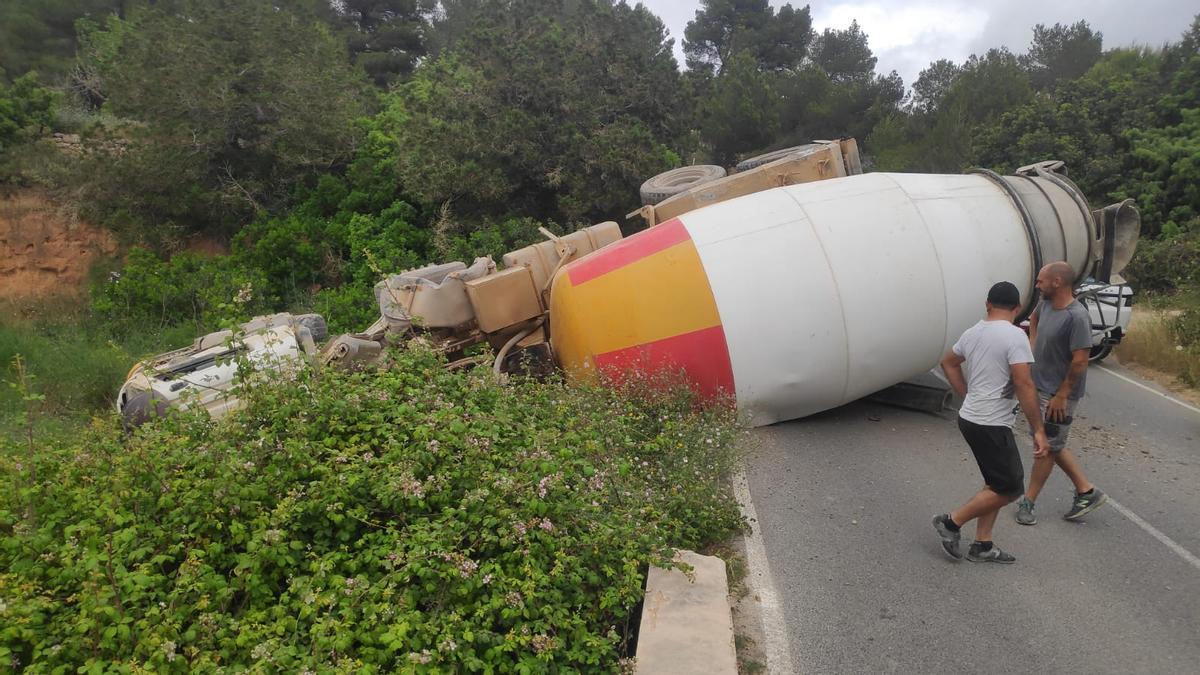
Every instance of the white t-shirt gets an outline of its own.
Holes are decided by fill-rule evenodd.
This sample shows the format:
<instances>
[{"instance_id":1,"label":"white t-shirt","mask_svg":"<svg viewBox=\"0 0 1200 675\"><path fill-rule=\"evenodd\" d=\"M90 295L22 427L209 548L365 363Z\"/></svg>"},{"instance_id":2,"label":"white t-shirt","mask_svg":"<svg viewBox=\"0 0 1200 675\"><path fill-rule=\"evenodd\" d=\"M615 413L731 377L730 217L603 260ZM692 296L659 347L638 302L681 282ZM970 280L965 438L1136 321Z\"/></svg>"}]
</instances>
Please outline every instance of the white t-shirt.
<instances>
[{"instance_id":1,"label":"white t-shirt","mask_svg":"<svg viewBox=\"0 0 1200 675\"><path fill-rule=\"evenodd\" d=\"M983 320L966 330L953 347L953 352L965 359L964 367L967 384L967 394L958 414L961 418L979 425L1012 427L1015 420L1017 407L1010 365L1034 362L1027 335L1019 328L1005 320Z\"/></svg>"}]
</instances>

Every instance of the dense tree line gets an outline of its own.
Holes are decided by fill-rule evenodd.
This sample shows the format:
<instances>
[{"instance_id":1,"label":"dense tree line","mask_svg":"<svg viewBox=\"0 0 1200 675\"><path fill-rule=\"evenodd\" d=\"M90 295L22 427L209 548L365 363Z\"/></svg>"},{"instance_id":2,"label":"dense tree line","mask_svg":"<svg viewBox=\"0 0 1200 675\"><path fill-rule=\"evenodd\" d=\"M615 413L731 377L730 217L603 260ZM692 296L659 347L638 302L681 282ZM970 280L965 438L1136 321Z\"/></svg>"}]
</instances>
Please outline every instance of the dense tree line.
<instances>
[{"instance_id":1,"label":"dense tree line","mask_svg":"<svg viewBox=\"0 0 1200 675\"><path fill-rule=\"evenodd\" d=\"M359 293L378 271L447 255L495 252L525 240L541 224L564 228L619 216L635 206L638 183L659 171L689 163L732 164L745 156L822 137L856 136L874 170L955 172L976 164L1007 172L1031 161L1061 158L1094 204L1133 197L1142 211L1146 235L1195 251L1200 225L1200 19L1162 48L1109 48L1087 22L1033 26L1028 50L992 49L959 62L936 60L907 88L895 72L881 73L861 26L814 31L809 7L773 6L765 0L704 0L682 36L682 69L662 21L643 6L610 0L10 0L0 10L0 181L41 184L77 203L84 214L164 253L196 233L227 239L272 303L312 302L311 294ZM80 136L69 152L49 138L52 131Z\"/></svg>"}]
</instances>

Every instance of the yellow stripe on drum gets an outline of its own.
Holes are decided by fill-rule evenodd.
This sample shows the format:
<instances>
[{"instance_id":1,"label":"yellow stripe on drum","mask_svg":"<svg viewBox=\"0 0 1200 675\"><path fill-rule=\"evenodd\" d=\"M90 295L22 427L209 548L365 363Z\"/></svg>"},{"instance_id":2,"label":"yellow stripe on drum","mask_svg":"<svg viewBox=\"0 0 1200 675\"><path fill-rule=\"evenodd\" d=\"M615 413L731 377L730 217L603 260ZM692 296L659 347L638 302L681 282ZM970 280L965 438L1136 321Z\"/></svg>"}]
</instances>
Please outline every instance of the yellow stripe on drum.
<instances>
[{"instance_id":1,"label":"yellow stripe on drum","mask_svg":"<svg viewBox=\"0 0 1200 675\"><path fill-rule=\"evenodd\" d=\"M578 379L593 379L597 374L594 358L588 350L587 332L590 327L587 308L577 302L576 289L567 275L561 270L556 274L552 287L549 305L552 309L550 313L550 327L551 343L556 359L570 377Z\"/></svg>"},{"instance_id":2,"label":"yellow stripe on drum","mask_svg":"<svg viewBox=\"0 0 1200 675\"><path fill-rule=\"evenodd\" d=\"M570 373L582 375L594 370L596 356L720 325L720 317L705 273L694 244L689 239L579 283L574 283L568 267L556 276L551 296L551 333L553 346L560 362ZM593 255L604 255L602 250Z\"/></svg>"}]
</instances>

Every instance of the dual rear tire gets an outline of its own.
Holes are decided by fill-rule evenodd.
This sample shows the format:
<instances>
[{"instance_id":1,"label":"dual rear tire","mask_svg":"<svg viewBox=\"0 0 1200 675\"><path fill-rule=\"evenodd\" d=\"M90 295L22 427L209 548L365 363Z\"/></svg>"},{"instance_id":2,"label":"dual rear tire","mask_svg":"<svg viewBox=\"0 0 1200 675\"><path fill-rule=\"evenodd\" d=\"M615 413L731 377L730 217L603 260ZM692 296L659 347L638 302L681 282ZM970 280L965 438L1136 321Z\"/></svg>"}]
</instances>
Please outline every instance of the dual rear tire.
<instances>
[{"instance_id":1,"label":"dual rear tire","mask_svg":"<svg viewBox=\"0 0 1200 675\"><path fill-rule=\"evenodd\" d=\"M726 176L726 171L723 167L714 165L694 165L671 170L657 175L644 182L640 189L641 203L652 205L660 203L668 198L717 179Z\"/></svg>"},{"instance_id":2,"label":"dual rear tire","mask_svg":"<svg viewBox=\"0 0 1200 675\"><path fill-rule=\"evenodd\" d=\"M715 165L694 165L671 170L657 175L644 182L640 189L642 204L655 205L675 195L726 176L727 172L723 167ZM737 172L746 171L768 163L794 155L813 151L825 147L821 144L806 144L773 151L745 159L736 165Z\"/></svg>"}]
</instances>

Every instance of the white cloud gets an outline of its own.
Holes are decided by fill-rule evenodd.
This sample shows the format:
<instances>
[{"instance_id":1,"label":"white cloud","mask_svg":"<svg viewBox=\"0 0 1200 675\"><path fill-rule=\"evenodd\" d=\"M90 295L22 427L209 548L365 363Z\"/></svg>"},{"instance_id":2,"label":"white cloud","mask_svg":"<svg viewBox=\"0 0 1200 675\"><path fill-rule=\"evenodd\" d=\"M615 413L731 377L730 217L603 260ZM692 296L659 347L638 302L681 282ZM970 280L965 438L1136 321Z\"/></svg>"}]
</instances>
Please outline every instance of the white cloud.
<instances>
[{"instance_id":1,"label":"white cloud","mask_svg":"<svg viewBox=\"0 0 1200 675\"><path fill-rule=\"evenodd\" d=\"M1137 44L1155 47L1178 40L1200 10L1199 6L1179 0L1139 0L1135 5L1127 0L851 0L770 0L773 6L810 4L817 30L828 27L845 29L855 18L869 37L870 45L878 59L877 70L883 74L896 69L910 86L920 71L930 63L943 57L960 63L973 53L984 53L988 48L1004 46L1017 54L1027 51L1034 24L1073 23L1083 18L1093 29L1103 32L1105 48ZM675 55L683 67L682 41L684 29L700 6L700 0L640 0L663 20L675 42Z\"/></svg>"},{"instance_id":2,"label":"white cloud","mask_svg":"<svg viewBox=\"0 0 1200 675\"><path fill-rule=\"evenodd\" d=\"M827 3L814 8L814 28L819 31L827 28L846 29L855 19L868 36L870 46L878 59L877 71L883 73L896 69L908 85L914 81L919 71L938 58L948 58L955 61L964 60L970 53L970 45L983 31L988 22L988 13L975 3L953 3L944 1L900 4L880 2Z\"/></svg>"}]
</instances>

